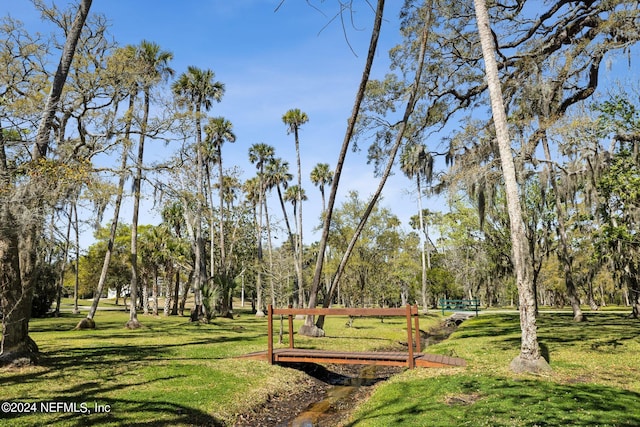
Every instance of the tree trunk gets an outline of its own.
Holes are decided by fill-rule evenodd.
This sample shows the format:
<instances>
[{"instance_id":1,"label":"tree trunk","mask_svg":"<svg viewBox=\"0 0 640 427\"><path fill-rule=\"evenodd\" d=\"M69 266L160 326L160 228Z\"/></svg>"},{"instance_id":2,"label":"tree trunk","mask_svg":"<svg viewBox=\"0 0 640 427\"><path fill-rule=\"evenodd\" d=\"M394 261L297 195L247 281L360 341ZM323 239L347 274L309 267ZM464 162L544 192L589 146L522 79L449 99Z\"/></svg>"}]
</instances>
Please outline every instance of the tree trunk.
<instances>
[{"instance_id":1,"label":"tree trunk","mask_svg":"<svg viewBox=\"0 0 640 427\"><path fill-rule=\"evenodd\" d=\"M149 315L150 308L149 299L149 290L148 281L146 277L146 276L142 278L141 279L141 295L143 314L145 315Z\"/></svg>"},{"instance_id":2,"label":"tree trunk","mask_svg":"<svg viewBox=\"0 0 640 427\"><path fill-rule=\"evenodd\" d=\"M79 314L80 312L78 306L79 279L79 260L80 256L79 239L79 227L77 209L77 194L75 199L72 204L73 216L73 225L75 236L75 266L74 289L74 305L73 314Z\"/></svg>"},{"instance_id":3,"label":"tree trunk","mask_svg":"<svg viewBox=\"0 0 640 427\"><path fill-rule=\"evenodd\" d=\"M300 307L303 307L305 303L303 265L303 254L304 250L303 245L302 200L302 190L301 163L300 156L298 127L294 126L294 137L296 152L298 179L297 209L297 226L298 236L297 253L298 255L296 260L298 264L298 268L296 269L298 285L298 303Z\"/></svg>"},{"instance_id":4,"label":"tree trunk","mask_svg":"<svg viewBox=\"0 0 640 427\"><path fill-rule=\"evenodd\" d=\"M378 0L376 8L374 24L371 35L368 53L363 72L350 117L348 121L347 127L333 176L333 183L330 193L324 218L322 233L319 245L318 252L310 294L308 306L312 309L316 307L318 293L320 288L325 250L327 245L330 226L342 170L354 131L360 107L364 98L365 92L376 51L382 22L385 0ZM314 320L307 318L307 327L312 327L308 322Z\"/></svg>"},{"instance_id":5,"label":"tree trunk","mask_svg":"<svg viewBox=\"0 0 640 427\"><path fill-rule=\"evenodd\" d=\"M298 273L300 266L297 260L298 254L296 250L296 245L293 233L292 232L285 205L281 189L279 183L276 188L278 195L281 208L283 213L290 243L292 256L293 256L296 275L296 277L299 277L300 273Z\"/></svg>"},{"instance_id":6,"label":"tree trunk","mask_svg":"<svg viewBox=\"0 0 640 427\"><path fill-rule=\"evenodd\" d=\"M136 173L133 182L133 191L134 197L133 214L131 230L131 263L132 267L131 290L132 301L138 292L139 281L139 269L137 257L138 223L141 192L142 170L146 132L146 126L148 122L150 103L150 97L149 88L145 88L144 92L143 115L141 123L138 150L136 162ZM130 318L125 326L130 329L136 329L141 326L137 318L136 303L131 303ZM145 283L143 291L143 309L145 314L148 314L148 290Z\"/></svg>"},{"instance_id":7,"label":"tree trunk","mask_svg":"<svg viewBox=\"0 0 640 427\"><path fill-rule=\"evenodd\" d=\"M14 362L23 358L30 363L36 361L38 348L34 341L28 336L29 322L31 311L31 301L33 294L32 280L24 280L21 276L22 260L21 251L35 252L35 248L25 247L23 242L19 242L18 232L19 228L18 223L10 211L9 203L3 203L0 207L0 222L3 226L0 235L0 282L2 286L0 296L0 306L2 310L2 338L0 342L0 366Z\"/></svg>"},{"instance_id":8,"label":"tree trunk","mask_svg":"<svg viewBox=\"0 0 640 427\"><path fill-rule=\"evenodd\" d=\"M485 0L474 0L478 29L481 42L491 103L492 110L505 186L506 199L510 223L513 259L519 297L520 324L522 333L520 355L511 362L511 369L518 372L526 371L531 372L544 371L552 369L541 355L537 339L537 329L535 313L535 296L533 290L533 278L531 265L528 259L528 253L517 184L514 161L512 155L506 115L498 73L492 34Z\"/></svg>"},{"instance_id":9,"label":"tree trunk","mask_svg":"<svg viewBox=\"0 0 640 427\"><path fill-rule=\"evenodd\" d=\"M401 145L410 117L417 102L427 44L428 34L430 25L431 15L430 13L422 29L420 49L417 60L417 67L413 86L403 114L403 117L393 146L390 152L388 161L378 186L365 211L343 256L333 280L328 295L323 304L324 308L328 307L346 266L347 262L368 219L380 196L393 167L396 155ZM316 327L322 329L324 322L324 316L319 316Z\"/></svg>"},{"instance_id":10,"label":"tree trunk","mask_svg":"<svg viewBox=\"0 0 640 427\"><path fill-rule=\"evenodd\" d=\"M152 289L152 298L154 305L152 311L153 316L158 316L158 300L159 296L158 295L159 291L158 286L158 276L157 272L156 272Z\"/></svg>"},{"instance_id":11,"label":"tree trunk","mask_svg":"<svg viewBox=\"0 0 640 427\"><path fill-rule=\"evenodd\" d=\"M27 185L26 193L33 196L26 207L33 215L33 219L22 227L10 211L9 203L1 203L0 214L0 285L0 301L3 313L2 326L2 335L0 343L0 365L11 363L18 359L35 361L38 347L28 334L34 288L34 271L37 249L38 217L42 209L42 198L39 193L44 186L40 186L34 177ZM78 6L78 10L67 36L63 50L41 118L37 132L32 157L34 164L47 155L50 139L50 130L83 27L89 12L92 0L82 0ZM10 184L3 182L2 186Z\"/></svg>"},{"instance_id":12,"label":"tree trunk","mask_svg":"<svg viewBox=\"0 0 640 427\"><path fill-rule=\"evenodd\" d=\"M265 206L265 217L267 232L267 243L269 266L269 280L271 305L276 307L276 296L274 280L273 275L273 248L271 232L271 228L268 210L267 202L266 197L264 202Z\"/></svg>"},{"instance_id":13,"label":"tree trunk","mask_svg":"<svg viewBox=\"0 0 640 427\"><path fill-rule=\"evenodd\" d=\"M196 107L196 157L197 161L196 170L196 190L197 194L196 201L196 210L194 220L195 259L194 294L194 311L192 314L192 320L202 320L204 312L202 308L202 290L207 282L205 243L202 230L202 199L204 194L203 187L204 183L203 170L204 165L203 160L202 146L201 111L200 102Z\"/></svg>"},{"instance_id":14,"label":"tree trunk","mask_svg":"<svg viewBox=\"0 0 640 427\"><path fill-rule=\"evenodd\" d=\"M127 167L128 151L128 146L123 144L120 168L120 172L113 215L107 247L99 280L92 304L86 318L79 322L76 328L79 329L95 328L95 323L94 318L101 298L104 291L110 261L112 254L117 232L117 227L119 220L119 214L122 202L124 191L124 187L127 175L126 171ZM131 119L129 119L125 129L125 141L129 140L131 124ZM135 96L131 95L129 101L129 117L133 109ZM117 305L120 294L119 289L117 289L115 305Z\"/></svg>"},{"instance_id":15,"label":"tree trunk","mask_svg":"<svg viewBox=\"0 0 640 427\"><path fill-rule=\"evenodd\" d=\"M223 141L219 141L217 148L218 160L219 186L219 216L220 214L219 231L220 259L221 270L226 277L229 272L230 268L227 264L225 243L224 226L224 179L222 163L222 153L221 149ZM212 273L213 271L213 265L212 267ZM213 209L213 202L212 207Z\"/></svg>"},{"instance_id":16,"label":"tree trunk","mask_svg":"<svg viewBox=\"0 0 640 427\"><path fill-rule=\"evenodd\" d=\"M62 291L64 285L65 271L67 266L69 250L70 242L70 235L72 223L72 214L70 209L69 216L69 222L68 220L63 256L63 260L61 264L60 273L58 284L56 292L56 306L54 312L55 317L60 317L60 310Z\"/></svg>"},{"instance_id":17,"label":"tree trunk","mask_svg":"<svg viewBox=\"0 0 640 427\"><path fill-rule=\"evenodd\" d=\"M262 243L262 229L263 207L264 187L262 175L262 170L261 172L258 207L257 235L258 239L257 251L256 268L256 317L264 317L265 315L263 308L262 289L263 252Z\"/></svg>"},{"instance_id":18,"label":"tree trunk","mask_svg":"<svg viewBox=\"0 0 640 427\"><path fill-rule=\"evenodd\" d=\"M426 234L422 204L422 198L420 180L420 174L418 173L416 177L416 183L418 195L419 218L420 230L421 260L421 287L423 310L426 314L428 310L427 291L427 253L426 246L430 242L428 242ZM430 269L430 262L429 267Z\"/></svg>"},{"instance_id":19,"label":"tree trunk","mask_svg":"<svg viewBox=\"0 0 640 427\"><path fill-rule=\"evenodd\" d=\"M554 193L555 207L558 224L558 232L560 239L559 257L563 267L567 292L573 312L574 321L580 322L586 320L581 309L574 280L573 267L573 260L570 251L565 224L564 211L562 208L562 203L556 182L555 169L553 165L547 138L545 133L542 138L542 144L548 166L550 181L552 189ZM594 300L590 297L590 301Z\"/></svg>"},{"instance_id":20,"label":"tree trunk","mask_svg":"<svg viewBox=\"0 0 640 427\"><path fill-rule=\"evenodd\" d=\"M172 277L173 275L171 270L166 276L164 281L165 289L165 298L163 310L163 315L166 317L170 315L172 302L174 297L172 286Z\"/></svg>"}]
</instances>

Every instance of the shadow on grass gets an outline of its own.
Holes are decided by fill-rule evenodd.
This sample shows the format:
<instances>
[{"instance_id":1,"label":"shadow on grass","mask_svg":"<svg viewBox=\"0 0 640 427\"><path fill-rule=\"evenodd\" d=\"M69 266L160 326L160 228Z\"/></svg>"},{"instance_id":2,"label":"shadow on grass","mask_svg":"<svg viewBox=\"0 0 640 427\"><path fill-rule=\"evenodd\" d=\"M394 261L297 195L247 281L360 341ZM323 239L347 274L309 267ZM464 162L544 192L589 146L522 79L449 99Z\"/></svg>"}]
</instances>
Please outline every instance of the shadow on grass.
<instances>
[{"instance_id":1,"label":"shadow on grass","mask_svg":"<svg viewBox=\"0 0 640 427\"><path fill-rule=\"evenodd\" d=\"M45 369L23 371L6 371L1 383L7 386L39 381L43 377L48 376L50 372L82 368L99 371L116 365L125 366L129 363L138 362L168 361L172 362L196 360L217 360L226 359L226 357L217 357L206 354L199 356L188 356L177 353L185 347L207 346L223 343L243 342L257 337L254 336L238 335L233 337L223 336L172 343L147 345L125 344L101 345L94 347L83 346L81 341L77 347L65 347L58 350L40 353L38 366ZM121 338L131 339L131 335L124 333ZM117 338L117 334L111 334L109 338Z\"/></svg>"},{"instance_id":2,"label":"shadow on grass","mask_svg":"<svg viewBox=\"0 0 640 427\"><path fill-rule=\"evenodd\" d=\"M73 348L66 348L49 352L43 354L41 365L59 369L77 366L80 359L83 366L90 368L96 368L105 363L110 364L115 362L120 363L149 360L174 360L174 354L173 349L182 349L186 346L204 346L224 343L243 342L247 340L247 336L238 336L232 337L222 336L205 339L163 344L144 345L126 344L106 345L90 348L82 346ZM215 359L215 357L194 357L191 359Z\"/></svg>"},{"instance_id":3,"label":"shadow on grass","mask_svg":"<svg viewBox=\"0 0 640 427\"><path fill-rule=\"evenodd\" d=\"M610 340L610 346L622 345L624 341L636 339L640 330L640 322L632 319L628 319L625 315L609 313L599 313L590 315L588 322L575 322L571 313L546 313L542 312L537 319L538 333L539 339L547 344L572 344L590 342L598 339L602 345L606 345L603 336L615 337ZM468 320L455 334L455 339L493 337L504 337L500 340L510 348L513 344L519 345L521 331L517 314L494 314Z\"/></svg>"},{"instance_id":4,"label":"shadow on grass","mask_svg":"<svg viewBox=\"0 0 640 427\"><path fill-rule=\"evenodd\" d=\"M574 384L563 384L545 381L527 380L513 380L491 377L478 378L461 375L407 383L399 383L383 387L374 403L357 415L349 427L368 420L377 425L427 425L431 426L478 425L506 426L511 425L562 426L583 426L606 425L631 427L640 425L640 413L631 409L636 407L640 394L627 390L588 383Z\"/></svg>"},{"instance_id":5,"label":"shadow on grass","mask_svg":"<svg viewBox=\"0 0 640 427\"><path fill-rule=\"evenodd\" d=\"M45 423L50 425L59 423L68 426L83 427L89 425L130 425L135 418L135 426L160 427L182 425L205 426L221 427L225 425L220 419L197 409L164 401L138 401L123 399L94 399L85 395L80 400L59 400L75 404L78 411L80 403L86 403L86 407L92 413L69 412L58 414L47 414ZM34 415L27 413L21 414L10 414L5 418L9 423L12 419L15 423L28 423ZM45 425L40 421L36 421L33 425ZM137 413L134 418L127 414ZM148 421L141 421L146 417ZM39 420L42 420L41 414Z\"/></svg>"}]
</instances>

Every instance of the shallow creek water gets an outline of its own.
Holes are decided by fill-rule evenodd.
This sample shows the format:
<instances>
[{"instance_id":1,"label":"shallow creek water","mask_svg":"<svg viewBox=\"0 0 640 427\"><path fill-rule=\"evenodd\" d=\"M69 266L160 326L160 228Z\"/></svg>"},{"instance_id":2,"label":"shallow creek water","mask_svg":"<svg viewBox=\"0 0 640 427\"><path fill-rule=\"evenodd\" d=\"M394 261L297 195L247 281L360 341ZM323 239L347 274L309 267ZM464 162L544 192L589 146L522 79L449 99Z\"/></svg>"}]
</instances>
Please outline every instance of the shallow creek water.
<instances>
[{"instance_id":1,"label":"shallow creek water","mask_svg":"<svg viewBox=\"0 0 640 427\"><path fill-rule=\"evenodd\" d=\"M360 387L365 387L373 385L383 379L376 376L379 367L372 365L368 365L360 369L357 377L348 377L339 375L334 378L330 378L329 381L332 386L328 391L326 396L321 400L310 405L293 419L279 425L278 427L315 427L324 425L323 421L333 417L342 410L340 408L351 400Z\"/></svg>"}]
</instances>

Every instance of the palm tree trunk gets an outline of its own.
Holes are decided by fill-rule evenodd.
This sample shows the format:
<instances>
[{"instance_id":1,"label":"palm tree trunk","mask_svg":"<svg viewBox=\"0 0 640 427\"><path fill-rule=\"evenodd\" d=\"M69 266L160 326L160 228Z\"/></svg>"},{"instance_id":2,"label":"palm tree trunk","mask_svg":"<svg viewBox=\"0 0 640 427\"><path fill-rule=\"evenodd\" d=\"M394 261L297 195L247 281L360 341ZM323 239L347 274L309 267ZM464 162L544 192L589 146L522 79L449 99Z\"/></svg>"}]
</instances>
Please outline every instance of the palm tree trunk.
<instances>
[{"instance_id":1,"label":"palm tree trunk","mask_svg":"<svg viewBox=\"0 0 640 427\"><path fill-rule=\"evenodd\" d=\"M154 304L153 308L152 313L154 316L158 316L158 293L159 289L158 288L158 276L157 269L156 267L156 272L154 276L154 281L152 289L152 299Z\"/></svg>"},{"instance_id":2,"label":"palm tree trunk","mask_svg":"<svg viewBox=\"0 0 640 427\"><path fill-rule=\"evenodd\" d=\"M423 311L428 312L427 289L427 269L426 248L426 244L428 244L426 237L422 204L422 197L420 181L420 172L416 176L416 183L418 195L419 218L420 232L421 256L421 283L422 297Z\"/></svg>"},{"instance_id":3,"label":"palm tree trunk","mask_svg":"<svg viewBox=\"0 0 640 427\"><path fill-rule=\"evenodd\" d=\"M263 252L262 243L262 231L263 209L264 186L262 182L262 170L261 172L258 208L257 235L258 241L257 250L256 283L256 317L264 317L265 315L263 308L262 289Z\"/></svg>"},{"instance_id":4,"label":"palm tree trunk","mask_svg":"<svg viewBox=\"0 0 640 427\"><path fill-rule=\"evenodd\" d=\"M132 273L130 289L131 295L130 314L130 318L125 326L130 329L135 329L141 326L137 318L137 304L136 300L138 295L139 277L139 269L137 256L138 242L138 227L139 209L141 193L142 167L143 162L145 135L149 112L149 94L147 89L145 93L143 120L142 118L136 164L136 172L133 183L133 192L134 196L133 211L131 230L131 253L130 258ZM145 285L144 295L146 296L148 292ZM144 309L147 310L145 300Z\"/></svg>"},{"instance_id":5,"label":"palm tree trunk","mask_svg":"<svg viewBox=\"0 0 640 427\"><path fill-rule=\"evenodd\" d=\"M474 0L477 22L485 65L492 110L505 186L506 200L510 223L513 258L519 297L520 323L522 332L520 355L511 362L511 368L515 371L538 371L551 369L548 364L541 355L537 339L537 332L535 304L535 295L533 291L533 278L531 265L529 261L521 207L518 192L515 167L512 155L506 115L498 73L491 29L485 0Z\"/></svg>"},{"instance_id":6,"label":"palm tree trunk","mask_svg":"<svg viewBox=\"0 0 640 427\"><path fill-rule=\"evenodd\" d=\"M206 187L207 189L210 208L209 222L210 244L210 274L212 277L215 273L215 247L214 224L215 220L214 215L213 194L212 191L211 178L208 167L209 166L205 165L206 179Z\"/></svg>"},{"instance_id":7,"label":"palm tree trunk","mask_svg":"<svg viewBox=\"0 0 640 427\"><path fill-rule=\"evenodd\" d=\"M221 151L222 141L220 141L217 148L218 159L219 187L219 216L220 214L219 228L220 260L220 264L222 269L222 273L225 277L225 280L229 272L230 266L227 267L224 228L224 180L222 162L222 153Z\"/></svg>"},{"instance_id":8,"label":"palm tree trunk","mask_svg":"<svg viewBox=\"0 0 640 427\"><path fill-rule=\"evenodd\" d=\"M265 197L264 205L265 203L265 217L267 232L267 243L269 266L269 280L271 299L271 303L274 307L276 304L276 295L274 282L273 277L273 249L271 233L270 221L268 211L267 201Z\"/></svg>"},{"instance_id":9,"label":"palm tree trunk","mask_svg":"<svg viewBox=\"0 0 640 427\"><path fill-rule=\"evenodd\" d=\"M194 252L195 256L194 287L194 311L191 316L192 321L204 319L205 315L202 304L202 290L206 283L207 279L205 253L205 245L202 230L202 198L204 194L203 187L203 162L201 124L200 114L201 112L200 104L196 103L196 166L196 211L193 220Z\"/></svg>"},{"instance_id":10,"label":"palm tree trunk","mask_svg":"<svg viewBox=\"0 0 640 427\"><path fill-rule=\"evenodd\" d=\"M179 268L176 272L176 276L175 279L173 293L174 291L173 298L173 304L171 310L171 315L178 315L179 294L180 288L180 275Z\"/></svg>"},{"instance_id":11,"label":"palm tree trunk","mask_svg":"<svg viewBox=\"0 0 640 427\"><path fill-rule=\"evenodd\" d=\"M276 188L279 199L280 204L284 217L290 243L292 255L294 259L294 265L297 278L299 275L298 271L300 266L297 260L297 252L295 248L296 244L294 236L292 232L289 220L281 190L279 183Z\"/></svg>"},{"instance_id":12,"label":"palm tree trunk","mask_svg":"<svg viewBox=\"0 0 640 427\"><path fill-rule=\"evenodd\" d=\"M294 138L295 142L298 174L298 188L299 190L297 196L297 231L298 235L297 254L298 254L297 258L298 268L296 269L298 285L298 305L302 308L305 304L305 291L303 269L303 248L302 197L302 189L301 166L298 129L296 126L294 129Z\"/></svg>"}]
</instances>

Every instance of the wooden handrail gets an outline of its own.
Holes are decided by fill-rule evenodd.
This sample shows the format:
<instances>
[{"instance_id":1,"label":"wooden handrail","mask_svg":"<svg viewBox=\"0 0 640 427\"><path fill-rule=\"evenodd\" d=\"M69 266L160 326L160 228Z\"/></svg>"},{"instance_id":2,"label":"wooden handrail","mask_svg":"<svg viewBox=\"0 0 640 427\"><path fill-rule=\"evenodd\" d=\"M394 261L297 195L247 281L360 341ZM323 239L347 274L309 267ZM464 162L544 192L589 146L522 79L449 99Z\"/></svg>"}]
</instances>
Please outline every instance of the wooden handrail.
<instances>
[{"instance_id":1,"label":"wooden handrail","mask_svg":"<svg viewBox=\"0 0 640 427\"><path fill-rule=\"evenodd\" d=\"M280 314L283 315L337 315L360 316L406 316L406 308L402 307L400 308L273 308L273 314L276 315ZM417 307L414 306L416 311L417 313Z\"/></svg>"},{"instance_id":2,"label":"wooden handrail","mask_svg":"<svg viewBox=\"0 0 640 427\"><path fill-rule=\"evenodd\" d=\"M274 308L270 304L267 311L268 323L268 352L267 357L270 364L274 364L273 347L273 315L288 315L289 343L289 348L294 348L293 325L293 316L298 315L327 315L360 316L364 317L371 316L405 316L407 321L408 353L409 351L408 364L409 368L415 368L414 351L414 340L417 354L421 352L421 344L419 326L419 314L417 305L412 306L408 305L403 308L293 308L290 306L287 308ZM413 326L411 321L412 316L414 319ZM415 329L415 340L413 332Z\"/></svg>"}]
</instances>

